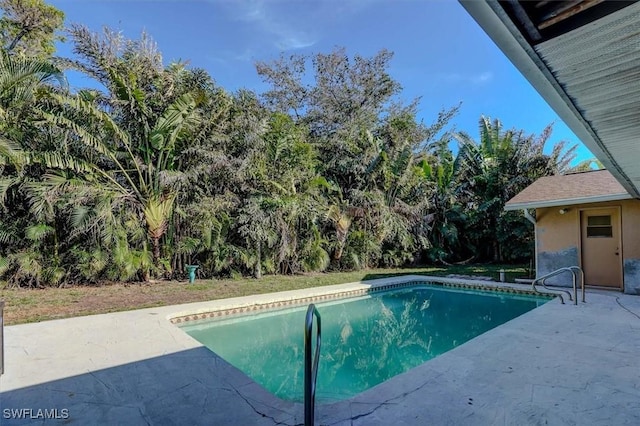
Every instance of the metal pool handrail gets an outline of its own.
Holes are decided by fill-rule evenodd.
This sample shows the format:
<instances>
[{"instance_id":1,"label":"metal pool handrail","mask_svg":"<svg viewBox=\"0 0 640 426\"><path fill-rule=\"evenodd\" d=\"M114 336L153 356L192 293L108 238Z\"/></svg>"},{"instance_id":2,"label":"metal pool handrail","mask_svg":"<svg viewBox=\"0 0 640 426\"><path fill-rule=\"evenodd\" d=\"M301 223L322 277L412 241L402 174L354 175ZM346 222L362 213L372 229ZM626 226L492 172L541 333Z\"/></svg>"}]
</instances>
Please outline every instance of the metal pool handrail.
<instances>
[{"instance_id":1,"label":"metal pool handrail","mask_svg":"<svg viewBox=\"0 0 640 426\"><path fill-rule=\"evenodd\" d=\"M562 304L564 304L564 300L559 292L567 293L570 301L574 301L575 306L578 302L577 297L577 273L580 273L582 297L582 302L585 303L585 282L583 270L577 266L571 266L569 267L563 267L549 273L541 277L536 278L532 283L532 287L535 292L543 294L536 287L536 283L540 283L548 291L559 296ZM547 279L560 274L564 272L571 272L573 280L573 299L570 292L563 290L550 289L545 284L546 279Z\"/></svg>"},{"instance_id":2,"label":"metal pool handrail","mask_svg":"<svg viewBox=\"0 0 640 426\"><path fill-rule=\"evenodd\" d=\"M321 343L321 317L314 304L310 304L307 310L305 322L304 343L304 426L314 426L315 402L315 396L318 367ZM317 321L317 329L315 353L312 363L312 341L311 341L313 325L313 318L315 314Z\"/></svg>"}]
</instances>

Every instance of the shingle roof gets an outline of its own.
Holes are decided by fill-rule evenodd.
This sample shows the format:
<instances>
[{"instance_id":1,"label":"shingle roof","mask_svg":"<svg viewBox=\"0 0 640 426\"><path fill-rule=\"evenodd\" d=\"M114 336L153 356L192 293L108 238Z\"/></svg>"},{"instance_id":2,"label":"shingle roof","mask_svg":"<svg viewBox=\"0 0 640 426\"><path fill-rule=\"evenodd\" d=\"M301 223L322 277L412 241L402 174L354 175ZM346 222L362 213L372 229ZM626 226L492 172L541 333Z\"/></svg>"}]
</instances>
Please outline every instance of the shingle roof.
<instances>
[{"instance_id":1,"label":"shingle roof","mask_svg":"<svg viewBox=\"0 0 640 426\"><path fill-rule=\"evenodd\" d=\"M617 180L606 169L579 173L542 177L526 188L506 203L505 210L515 210L527 208L534 208L560 206L576 204L619 200L632 198Z\"/></svg>"}]
</instances>

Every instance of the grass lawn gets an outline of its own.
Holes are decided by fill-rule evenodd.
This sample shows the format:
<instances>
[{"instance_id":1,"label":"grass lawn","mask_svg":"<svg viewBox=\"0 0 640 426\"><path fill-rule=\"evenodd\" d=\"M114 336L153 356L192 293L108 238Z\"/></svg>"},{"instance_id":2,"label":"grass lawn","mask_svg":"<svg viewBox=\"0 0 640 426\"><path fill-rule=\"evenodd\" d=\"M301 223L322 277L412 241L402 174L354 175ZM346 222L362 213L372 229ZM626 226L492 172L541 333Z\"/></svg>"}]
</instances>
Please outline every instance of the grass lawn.
<instances>
[{"instance_id":1,"label":"grass lawn","mask_svg":"<svg viewBox=\"0 0 640 426\"><path fill-rule=\"evenodd\" d=\"M449 267L430 267L391 269L373 269L351 272L319 273L291 276L271 275L258 280L249 278L210 280L197 280L193 285L185 281L163 281L152 283L120 283L97 286L78 286L62 288L27 289L1 287L0 292L0 299L5 301L4 321L6 325L17 324L86 315L218 299L314 287L409 274L434 275L443 276L455 274L497 277L499 269L505 269L507 281L512 281L516 277L526 277L527 270L525 266L502 265L457 265Z\"/></svg>"}]
</instances>

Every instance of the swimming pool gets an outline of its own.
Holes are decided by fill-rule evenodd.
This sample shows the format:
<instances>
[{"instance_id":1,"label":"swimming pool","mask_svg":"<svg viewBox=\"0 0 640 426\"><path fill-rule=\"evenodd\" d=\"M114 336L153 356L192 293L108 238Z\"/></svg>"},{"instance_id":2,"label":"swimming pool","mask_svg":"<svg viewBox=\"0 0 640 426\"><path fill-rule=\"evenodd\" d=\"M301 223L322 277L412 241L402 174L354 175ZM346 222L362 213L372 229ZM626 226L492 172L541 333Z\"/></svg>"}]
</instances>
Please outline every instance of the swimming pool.
<instances>
[{"instance_id":1,"label":"swimming pool","mask_svg":"<svg viewBox=\"0 0 640 426\"><path fill-rule=\"evenodd\" d=\"M427 284L358 297L317 304L323 320L322 345L316 396L319 402L329 402L346 399L425 362L548 301L544 298L495 292L457 289ZM303 393L303 328L306 305L301 307L266 312L255 315L214 320L194 321L181 326L183 330L277 396L286 400L301 401Z\"/></svg>"}]
</instances>

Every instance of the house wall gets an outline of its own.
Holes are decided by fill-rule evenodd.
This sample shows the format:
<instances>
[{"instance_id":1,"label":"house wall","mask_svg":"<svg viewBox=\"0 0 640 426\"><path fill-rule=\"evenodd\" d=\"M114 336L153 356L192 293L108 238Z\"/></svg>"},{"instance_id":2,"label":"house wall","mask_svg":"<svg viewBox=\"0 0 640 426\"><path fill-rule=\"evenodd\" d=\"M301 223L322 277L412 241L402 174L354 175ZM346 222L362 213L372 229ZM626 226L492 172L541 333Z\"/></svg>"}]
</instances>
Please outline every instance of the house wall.
<instances>
[{"instance_id":1,"label":"house wall","mask_svg":"<svg viewBox=\"0 0 640 426\"><path fill-rule=\"evenodd\" d=\"M558 212L563 206L536 209L536 222L537 276L541 276L562 267L581 265L580 234L580 209L619 206L621 214L621 227L623 278L624 293L640 295L640 200L624 200L614 202L594 203L566 206L569 210L563 215ZM549 284L568 286L572 286L571 275L567 273L547 280Z\"/></svg>"},{"instance_id":2,"label":"house wall","mask_svg":"<svg viewBox=\"0 0 640 426\"><path fill-rule=\"evenodd\" d=\"M623 264L624 292L628 294L633 294L640 295L640 200L629 200L623 207L622 234L623 244Z\"/></svg>"},{"instance_id":3,"label":"house wall","mask_svg":"<svg viewBox=\"0 0 640 426\"><path fill-rule=\"evenodd\" d=\"M558 212L563 207L554 207L551 208L536 209L536 247L537 253L536 276L541 276L563 267L579 265L579 209L571 208L563 215ZM548 279L547 283L555 285L572 286L571 275L567 273Z\"/></svg>"}]
</instances>

